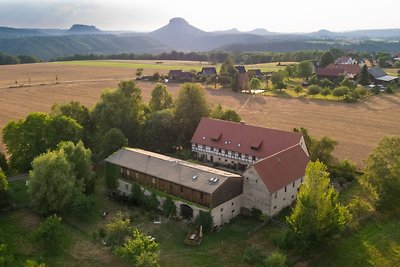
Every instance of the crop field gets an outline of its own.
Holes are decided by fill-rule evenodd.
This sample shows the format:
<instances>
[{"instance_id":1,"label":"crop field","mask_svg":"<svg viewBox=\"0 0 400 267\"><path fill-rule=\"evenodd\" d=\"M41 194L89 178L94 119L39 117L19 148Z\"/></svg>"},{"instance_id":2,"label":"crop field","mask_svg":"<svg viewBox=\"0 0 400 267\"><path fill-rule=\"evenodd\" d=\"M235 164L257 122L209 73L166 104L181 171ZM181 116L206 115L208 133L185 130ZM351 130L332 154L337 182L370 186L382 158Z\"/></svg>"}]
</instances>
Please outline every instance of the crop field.
<instances>
[{"instance_id":1,"label":"crop field","mask_svg":"<svg viewBox=\"0 0 400 267\"><path fill-rule=\"evenodd\" d=\"M339 144L335 150L335 155L340 158L346 158L354 161L361 167L368 155L376 146L381 138L388 135L400 134L399 116L400 112L400 95L383 95L370 97L362 102L354 104L304 98L259 96L233 93L228 90L216 90L212 88L207 88L206 93L209 103L214 106L220 104L225 108L235 109L246 123L260 126L286 130L291 130L295 127L306 127L312 135L319 137L328 136L337 140ZM80 62L43 63L0 67L0 128L4 127L8 121L23 118L31 112L36 111L48 112L54 103L66 103L73 100L91 107L98 101L102 90L106 88L115 88L120 80L134 79L136 67L126 67L123 61L108 61ZM156 64L145 61L132 63L144 68L144 74L151 74L157 71L161 73L167 73L169 69L164 69L158 65L168 66L172 65L177 69L187 67L191 69L200 68L199 62L193 62L189 65L185 65L181 62ZM142 91L143 101L148 101L155 84L148 82L136 82ZM168 88L175 98L180 88L180 84L168 84ZM0 150L5 150L3 145Z\"/></svg>"}]
</instances>

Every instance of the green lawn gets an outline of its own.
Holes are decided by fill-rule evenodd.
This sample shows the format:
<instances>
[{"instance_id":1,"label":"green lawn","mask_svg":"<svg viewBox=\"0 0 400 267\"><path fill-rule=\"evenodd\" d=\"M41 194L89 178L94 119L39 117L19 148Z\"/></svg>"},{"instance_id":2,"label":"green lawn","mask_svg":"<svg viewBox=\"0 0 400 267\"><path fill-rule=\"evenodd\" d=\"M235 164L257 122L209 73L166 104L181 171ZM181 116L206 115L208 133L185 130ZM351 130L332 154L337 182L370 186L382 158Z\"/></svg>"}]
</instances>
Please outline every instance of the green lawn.
<instances>
[{"instance_id":1,"label":"green lawn","mask_svg":"<svg viewBox=\"0 0 400 267\"><path fill-rule=\"evenodd\" d=\"M310 266L356 266L365 267L369 266L388 267L400 266L400 218L383 218L367 221L362 225L358 232L344 235L342 239L332 246L325 248L320 256L311 262Z\"/></svg>"}]
</instances>

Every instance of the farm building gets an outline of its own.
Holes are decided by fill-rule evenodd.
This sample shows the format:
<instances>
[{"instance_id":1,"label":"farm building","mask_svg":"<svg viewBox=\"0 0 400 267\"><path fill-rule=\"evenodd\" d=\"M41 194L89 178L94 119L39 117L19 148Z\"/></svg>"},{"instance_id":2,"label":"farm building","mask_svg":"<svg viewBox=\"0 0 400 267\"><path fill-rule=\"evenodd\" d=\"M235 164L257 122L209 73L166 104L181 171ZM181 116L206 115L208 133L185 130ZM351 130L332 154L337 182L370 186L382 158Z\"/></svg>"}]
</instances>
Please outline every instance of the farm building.
<instances>
[{"instance_id":1,"label":"farm building","mask_svg":"<svg viewBox=\"0 0 400 267\"><path fill-rule=\"evenodd\" d=\"M213 218L214 225L221 225L234 217L240 213L241 203L241 197L243 189L243 181L240 175L201 165L191 163L155 153L139 149L123 148L111 155L105 160L108 165L118 169L117 187L118 191L125 195L131 195L132 182L136 182L141 186L149 191L153 189L158 192L172 196L177 207L177 211L182 218L189 220L194 219L198 214L200 210L206 211L210 211ZM163 199L159 193L159 198L162 202Z\"/></svg>"},{"instance_id":2,"label":"farm building","mask_svg":"<svg viewBox=\"0 0 400 267\"><path fill-rule=\"evenodd\" d=\"M267 157L255 163L244 172L243 176L244 182L243 186L242 209L250 210L256 208L262 211L262 213L272 216L276 215L280 211L291 204L296 198L299 186L303 183L304 176L306 167L309 161L308 156L299 143L282 151Z\"/></svg>"},{"instance_id":3,"label":"farm building","mask_svg":"<svg viewBox=\"0 0 400 267\"><path fill-rule=\"evenodd\" d=\"M215 67L203 67L201 71L197 74L200 76L207 77L211 77L217 75L217 72Z\"/></svg>"},{"instance_id":4,"label":"farm building","mask_svg":"<svg viewBox=\"0 0 400 267\"><path fill-rule=\"evenodd\" d=\"M188 82L192 81L192 73L190 72L185 72L181 70L170 70L168 74L169 79L173 82Z\"/></svg>"},{"instance_id":5,"label":"farm building","mask_svg":"<svg viewBox=\"0 0 400 267\"><path fill-rule=\"evenodd\" d=\"M221 120L206 118L202 118L191 140L192 146L192 150L197 158L204 161L240 170L243 170L258 161L280 152L299 143L308 156L307 149L302 134L298 133L260 127L246 124L243 122L239 123Z\"/></svg>"},{"instance_id":6,"label":"farm building","mask_svg":"<svg viewBox=\"0 0 400 267\"><path fill-rule=\"evenodd\" d=\"M371 80L376 84L384 84L384 85L397 82L400 79L397 77L388 75L382 68L378 67L368 68L368 72L370 75Z\"/></svg>"},{"instance_id":7,"label":"farm building","mask_svg":"<svg viewBox=\"0 0 400 267\"><path fill-rule=\"evenodd\" d=\"M361 67L357 64L337 64L331 63L326 67L317 69L316 74L317 77L321 79L326 78L336 83L341 75L342 75L350 79L356 79L356 76L360 73Z\"/></svg>"}]
</instances>

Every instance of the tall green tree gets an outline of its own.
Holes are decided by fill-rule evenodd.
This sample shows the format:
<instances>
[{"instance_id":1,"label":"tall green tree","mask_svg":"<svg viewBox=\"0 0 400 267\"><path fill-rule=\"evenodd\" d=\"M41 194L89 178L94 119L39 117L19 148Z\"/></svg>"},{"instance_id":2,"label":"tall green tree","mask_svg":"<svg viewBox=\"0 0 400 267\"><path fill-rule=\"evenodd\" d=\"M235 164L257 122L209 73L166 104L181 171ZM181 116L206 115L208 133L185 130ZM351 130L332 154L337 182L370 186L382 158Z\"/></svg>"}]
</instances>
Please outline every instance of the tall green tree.
<instances>
[{"instance_id":1,"label":"tall green tree","mask_svg":"<svg viewBox=\"0 0 400 267\"><path fill-rule=\"evenodd\" d=\"M133 81L122 81L116 90L107 90L102 93L100 101L95 106L91 113L91 116L96 126L97 135L101 137L103 135L111 129L114 128L120 129L128 139L129 145L134 146L138 140L139 128L142 122L144 114L144 107L141 95L141 90L137 87Z\"/></svg>"},{"instance_id":2,"label":"tall green tree","mask_svg":"<svg viewBox=\"0 0 400 267\"><path fill-rule=\"evenodd\" d=\"M40 214L47 214L55 212L61 212L68 208L76 194L81 193L84 189L76 186L76 180L73 167L63 152L57 151L53 151L41 155L35 158L32 163L32 169L29 174L29 181L28 192L30 196L32 205Z\"/></svg>"},{"instance_id":3,"label":"tall green tree","mask_svg":"<svg viewBox=\"0 0 400 267\"><path fill-rule=\"evenodd\" d=\"M58 146L59 151L64 154L66 158L69 162L73 168L73 172L79 187L83 186L85 194L90 194L94 192L95 179L94 173L92 169L91 154L91 150L84 147L83 142L79 141L76 145L73 142L69 141L67 142L61 142Z\"/></svg>"},{"instance_id":4,"label":"tall green tree","mask_svg":"<svg viewBox=\"0 0 400 267\"><path fill-rule=\"evenodd\" d=\"M366 63L361 69L359 76L358 83L362 85L362 86L366 86L371 83L370 78L370 77L367 66L366 67Z\"/></svg>"},{"instance_id":5,"label":"tall green tree","mask_svg":"<svg viewBox=\"0 0 400 267\"><path fill-rule=\"evenodd\" d=\"M371 200L372 204L379 209L389 212L389 213L400 214L400 136L387 137L383 138L374 150L369 156L366 162L364 173L364 175L359 178L360 183L364 189L368 198Z\"/></svg>"},{"instance_id":6,"label":"tall green tree","mask_svg":"<svg viewBox=\"0 0 400 267\"><path fill-rule=\"evenodd\" d=\"M8 192L8 182L5 174L0 167L0 209L4 207L6 207L10 204Z\"/></svg>"},{"instance_id":7,"label":"tall green tree","mask_svg":"<svg viewBox=\"0 0 400 267\"><path fill-rule=\"evenodd\" d=\"M330 51L326 51L321 57L319 64L319 65L321 68L325 68L327 66L332 63L334 63L335 59L331 52Z\"/></svg>"},{"instance_id":8,"label":"tall green tree","mask_svg":"<svg viewBox=\"0 0 400 267\"><path fill-rule=\"evenodd\" d=\"M20 172L26 171L30 169L32 160L37 156L45 152L50 149L55 149L58 143L62 141L69 141L78 142L82 137L83 127L73 119L62 115L53 117L46 113L40 113L36 112L30 114L24 119L17 121L12 121L7 124L3 130L3 140L6 145L10 158L10 166Z\"/></svg>"},{"instance_id":9,"label":"tall green tree","mask_svg":"<svg viewBox=\"0 0 400 267\"><path fill-rule=\"evenodd\" d=\"M167 109L171 109L173 106L173 100L171 95L168 91L166 86L162 84L157 84L155 88L153 90L151 94L150 104L149 105L151 109L153 112L162 110Z\"/></svg>"},{"instance_id":10,"label":"tall green tree","mask_svg":"<svg viewBox=\"0 0 400 267\"><path fill-rule=\"evenodd\" d=\"M174 151L174 148L177 144L177 140L176 136L178 135L178 125L175 119L173 111L169 109L164 109L166 110L152 112L143 127L143 139L146 149L156 152L161 153L170 153Z\"/></svg>"},{"instance_id":11,"label":"tall green tree","mask_svg":"<svg viewBox=\"0 0 400 267\"><path fill-rule=\"evenodd\" d=\"M111 155L113 153L119 150L120 148L125 147L128 145L128 140L120 129L115 128L111 128L108 132L107 131L101 139L100 144L98 149L99 151L98 152L100 159L104 159Z\"/></svg>"},{"instance_id":12,"label":"tall green tree","mask_svg":"<svg viewBox=\"0 0 400 267\"><path fill-rule=\"evenodd\" d=\"M316 248L330 239L336 234L341 232L344 228L348 219L346 208L339 203L338 194L330 183L329 174L326 167L323 163L317 161L308 163L305 175L305 183L301 186L297 197L297 201L291 215L287 219L289 229L287 238L293 241L294 246L299 250L303 252L309 252L311 249Z\"/></svg>"},{"instance_id":13,"label":"tall green tree","mask_svg":"<svg viewBox=\"0 0 400 267\"><path fill-rule=\"evenodd\" d=\"M88 108L84 105L79 102L73 101L67 104L54 104L51 109L51 114L53 117L63 115L69 117L73 119L83 127L83 134L82 139L85 145L92 148L92 143L94 142L93 137L94 126L90 118L90 113Z\"/></svg>"},{"instance_id":14,"label":"tall green tree","mask_svg":"<svg viewBox=\"0 0 400 267\"><path fill-rule=\"evenodd\" d=\"M208 116L210 112L208 106L203 88L196 84L189 83L185 83L180 91L176 102L175 117L180 127L179 128L180 132L179 137L180 142L184 145L189 145L191 138L194 133L201 118Z\"/></svg>"},{"instance_id":15,"label":"tall green tree","mask_svg":"<svg viewBox=\"0 0 400 267\"><path fill-rule=\"evenodd\" d=\"M238 76L238 72L234 66L232 60L229 58L227 58L221 65L219 79L219 81L223 87L230 87L232 88L234 81L234 79Z\"/></svg>"},{"instance_id":16,"label":"tall green tree","mask_svg":"<svg viewBox=\"0 0 400 267\"><path fill-rule=\"evenodd\" d=\"M306 80L310 78L313 73L313 67L312 63L308 60L304 60L306 61L301 61L297 66L297 72L298 76Z\"/></svg>"}]
</instances>

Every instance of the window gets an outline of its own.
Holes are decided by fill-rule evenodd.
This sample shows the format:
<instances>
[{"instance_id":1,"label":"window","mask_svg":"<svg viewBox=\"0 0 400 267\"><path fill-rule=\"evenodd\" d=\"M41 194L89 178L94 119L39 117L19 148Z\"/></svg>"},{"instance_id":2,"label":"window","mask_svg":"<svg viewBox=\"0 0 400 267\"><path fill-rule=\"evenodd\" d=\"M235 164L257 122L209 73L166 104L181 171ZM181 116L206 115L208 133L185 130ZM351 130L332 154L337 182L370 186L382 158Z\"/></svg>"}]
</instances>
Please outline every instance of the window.
<instances>
[{"instance_id":1,"label":"window","mask_svg":"<svg viewBox=\"0 0 400 267\"><path fill-rule=\"evenodd\" d=\"M130 172L128 169L126 172L129 177Z\"/></svg>"},{"instance_id":2,"label":"window","mask_svg":"<svg viewBox=\"0 0 400 267\"><path fill-rule=\"evenodd\" d=\"M294 197L294 195L292 195L292 200Z\"/></svg>"},{"instance_id":3,"label":"window","mask_svg":"<svg viewBox=\"0 0 400 267\"><path fill-rule=\"evenodd\" d=\"M220 211L223 212L223 208L222 207Z\"/></svg>"},{"instance_id":4,"label":"window","mask_svg":"<svg viewBox=\"0 0 400 267\"><path fill-rule=\"evenodd\" d=\"M252 158L254 162L256 158L256 157L254 155Z\"/></svg>"},{"instance_id":5,"label":"window","mask_svg":"<svg viewBox=\"0 0 400 267\"><path fill-rule=\"evenodd\" d=\"M258 183L258 180L256 180L256 183Z\"/></svg>"},{"instance_id":6,"label":"window","mask_svg":"<svg viewBox=\"0 0 400 267\"><path fill-rule=\"evenodd\" d=\"M232 212L233 214L235 211L235 209L233 209Z\"/></svg>"},{"instance_id":7,"label":"window","mask_svg":"<svg viewBox=\"0 0 400 267\"><path fill-rule=\"evenodd\" d=\"M274 198L277 198L277 193L276 191Z\"/></svg>"},{"instance_id":8,"label":"window","mask_svg":"<svg viewBox=\"0 0 400 267\"><path fill-rule=\"evenodd\" d=\"M287 192L287 187L286 185L284 191Z\"/></svg>"},{"instance_id":9,"label":"window","mask_svg":"<svg viewBox=\"0 0 400 267\"><path fill-rule=\"evenodd\" d=\"M222 151L223 150L219 149L218 152L221 153Z\"/></svg>"},{"instance_id":10,"label":"window","mask_svg":"<svg viewBox=\"0 0 400 267\"><path fill-rule=\"evenodd\" d=\"M139 177L139 173L137 172L136 171L135 175L138 180Z\"/></svg>"},{"instance_id":11,"label":"window","mask_svg":"<svg viewBox=\"0 0 400 267\"><path fill-rule=\"evenodd\" d=\"M294 188L295 187L295 183L294 181L292 187Z\"/></svg>"},{"instance_id":12,"label":"window","mask_svg":"<svg viewBox=\"0 0 400 267\"><path fill-rule=\"evenodd\" d=\"M234 204L232 201L231 205L233 206Z\"/></svg>"},{"instance_id":13,"label":"window","mask_svg":"<svg viewBox=\"0 0 400 267\"><path fill-rule=\"evenodd\" d=\"M152 178L152 183L155 184L156 180L155 182L155 178Z\"/></svg>"},{"instance_id":14,"label":"window","mask_svg":"<svg viewBox=\"0 0 400 267\"><path fill-rule=\"evenodd\" d=\"M122 174L124 170L121 168L120 171Z\"/></svg>"},{"instance_id":15,"label":"window","mask_svg":"<svg viewBox=\"0 0 400 267\"><path fill-rule=\"evenodd\" d=\"M274 209L278 208L276 207L278 206L274 206Z\"/></svg>"},{"instance_id":16,"label":"window","mask_svg":"<svg viewBox=\"0 0 400 267\"><path fill-rule=\"evenodd\" d=\"M200 195L200 199L203 200L203 193L201 191Z\"/></svg>"},{"instance_id":17,"label":"window","mask_svg":"<svg viewBox=\"0 0 400 267\"><path fill-rule=\"evenodd\" d=\"M127 184L125 184L125 189L128 190L129 190L129 185Z\"/></svg>"}]
</instances>

